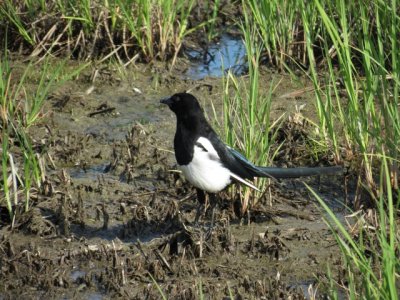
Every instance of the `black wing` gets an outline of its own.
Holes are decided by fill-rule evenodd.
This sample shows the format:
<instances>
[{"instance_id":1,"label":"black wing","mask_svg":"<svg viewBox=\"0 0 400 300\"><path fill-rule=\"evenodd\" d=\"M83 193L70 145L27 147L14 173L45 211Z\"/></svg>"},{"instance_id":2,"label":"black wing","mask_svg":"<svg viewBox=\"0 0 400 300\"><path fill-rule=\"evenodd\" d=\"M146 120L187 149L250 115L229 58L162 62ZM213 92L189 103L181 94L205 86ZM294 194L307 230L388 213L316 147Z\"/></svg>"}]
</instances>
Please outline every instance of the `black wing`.
<instances>
[{"instance_id":1,"label":"black wing","mask_svg":"<svg viewBox=\"0 0 400 300\"><path fill-rule=\"evenodd\" d=\"M337 174L343 172L343 168L339 166L315 167L299 167L291 168L269 167L256 166L252 163L244 156L239 152L223 143L214 134L214 137L210 137L210 139L224 165L234 173L245 179L252 179L255 177L267 177L275 179L280 178L296 178L308 176L327 175Z\"/></svg>"}]
</instances>

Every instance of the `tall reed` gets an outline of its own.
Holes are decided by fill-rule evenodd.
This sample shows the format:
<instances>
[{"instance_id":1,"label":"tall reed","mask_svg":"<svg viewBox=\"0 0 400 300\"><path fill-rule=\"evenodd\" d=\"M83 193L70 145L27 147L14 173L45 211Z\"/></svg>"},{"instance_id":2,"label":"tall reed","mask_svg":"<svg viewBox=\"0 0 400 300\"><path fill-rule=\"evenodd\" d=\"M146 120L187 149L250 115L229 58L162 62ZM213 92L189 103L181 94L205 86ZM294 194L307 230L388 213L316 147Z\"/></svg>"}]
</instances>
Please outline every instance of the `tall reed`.
<instances>
[{"instance_id":1,"label":"tall reed","mask_svg":"<svg viewBox=\"0 0 400 300\"><path fill-rule=\"evenodd\" d=\"M316 105L320 119L321 129L334 144L338 156L339 154L339 139L344 142L345 150L348 155L359 155L361 159L361 171L360 177L376 194L380 179L374 175L373 166L380 163L381 157L387 154L390 158L388 162L390 167L392 187L397 190L399 177L398 162L400 158L400 149L398 141L400 137L399 90L399 60L400 56L398 51L393 51L399 44L397 37L400 32L399 16L392 10L396 8L395 1L390 5L379 1L373 2L372 7L368 5L352 5L342 0L338 0L333 4L325 4L321 1L315 0L315 5L321 16L323 27L321 34L325 37L323 44L324 62L327 67L326 77L319 76L315 60L310 59L311 78L316 90ZM308 34L306 41L309 57L313 58L313 42ZM310 25L307 17L303 14L303 22L306 32L311 32ZM349 10L358 16L357 21L349 20ZM342 136L338 136L337 126L343 128Z\"/></svg>"},{"instance_id":2,"label":"tall reed","mask_svg":"<svg viewBox=\"0 0 400 300\"><path fill-rule=\"evenodd\" d=\"M287 69L300 68L305 70L314 86L316 111L319 119L319 131L321 135L321 141L334 150L337 163L350 157L356 157L359 163L356 169L361 170L358 182L368 185L375 193L380 181L374 174L373 167L379 164L384 151L391 158L389 162L393 189L398 190L400 149L398 141L400 136L399 89L400 78L399 45L400 23L398 1L368 1L350 2L343 0L328 1L324 0L281 2L283 1L253 1L243 2L244 11L251 15L251 21L245 24L256 31L262 42L262 52L273 64Z\"/></svg>"},{"instance_id":3,"label":"tall reed","mask_svg":"<svg viewBox=\"0 0 400 300\"><path fill-rule=\"evenodd\" d=\"M357 220L356 224L352 226L351 231L346 228L330 208L313 189L307 186L310 191L318 201L321 206L327 215L326 222L330 228L340 248L344 263L344 267L346 271L344 279L343 277L339 283L330 272L329 280L331 288L330 295L333 299L337 299L337 291L340 287L347 295L348 299L390 299L394 300L398 299L399 286L395 283L398 281L400 266L400 259L397 252L400 239L398 232L398 228L395 221L396 215L395 195L392 194L392 190L389 165L390 161L386 156L382 161L380 176L379 194L375 200L378 204L378 208L377 212L363 213Z\"/></svg>"},{"instance_id":4,"label":"tall reed","mask_svg":"<svg viewBox=\"0 0 400 300\"><path fill-rule=\"evenodd\" d=\"M351 234L317 193L309 188L329 216L328 223L335 236L345 262L345 279L341 282L335 282L331 276L331 297L337 299L337 289L342 286L350 299L398 299L398 283L400 264L397 251L399 243L398 230L395 220L397 216L400 196L399 188L400 132L399 89L400 77L399 47L400 22L398 1L394 0L388 2L378 0L351 2L343 0L328 1L324 0L292 1L289 9L280 1L261 2L251 1L243 3L253 17L253 21L245 23L249 30L255 30L262 41L262 50L270 61L287 69L301 67L314 86L316 111L319 121L320 141L334 150L336 161L349 160L358 177L358 190L363 189L368 193L358 193L353 206L362 207L372 201L376 209L368 212L376 217L370 220L364 210L359 213L364 215L356 220L357 235ZM287 28L292 28L292 36L283 34ZM292 16L276 22L272 20L288 15ZM281 45L289 45L288 50Z\"/></svg>"},{"instance_id":5,"label":"tall reed","mask_svg":"<svg viewBox=\"0 0 400 300\"><path fill-rule=\"evenodd\" d=\"M230 72L223 78L224 120L224 133L227 143L240 151L251 161L257 165L270 165L274 155L271 151L271 146L274 142L276 132L276 123L272 123L270 119L270 112L272 97L272 93L275 87L272 83L267 93L268 94L260 93L259 74L259 64L261 53L256 33L243 24L242 29L244 33L244 41L248 56L248 60L249 76L248 80L236 77ZM242 213L247 211L250 200L256 201L258 197L254 191L245 188L241 191ZM256 183L260 190L264 190L266 186L266 179L259 179Z\"/></svg>"}]
</instances>

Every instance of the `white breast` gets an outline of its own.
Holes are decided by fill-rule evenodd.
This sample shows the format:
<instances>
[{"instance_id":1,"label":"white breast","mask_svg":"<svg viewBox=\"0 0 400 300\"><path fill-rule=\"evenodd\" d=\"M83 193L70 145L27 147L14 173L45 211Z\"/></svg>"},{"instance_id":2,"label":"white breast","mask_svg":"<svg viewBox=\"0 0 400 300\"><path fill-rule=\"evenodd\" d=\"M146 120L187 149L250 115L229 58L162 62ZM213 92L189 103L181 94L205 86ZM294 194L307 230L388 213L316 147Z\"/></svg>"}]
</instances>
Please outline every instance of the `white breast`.
<instances>
[{"instance_id":1,"label":"white breast","mask_svg":"<svg viewBox=\"0 0 400 300\"><path fill-rule=\"evenodd\" d=\"M188 181L196 187L208 192L213 193L219 192L231 183L231 172L221 164L218 154L209 140L201 136L196 142L202 146L194 146L194 153L192 161L187 165L183 165L179 166L185 177Z\"/></svg>"}]
</instances>

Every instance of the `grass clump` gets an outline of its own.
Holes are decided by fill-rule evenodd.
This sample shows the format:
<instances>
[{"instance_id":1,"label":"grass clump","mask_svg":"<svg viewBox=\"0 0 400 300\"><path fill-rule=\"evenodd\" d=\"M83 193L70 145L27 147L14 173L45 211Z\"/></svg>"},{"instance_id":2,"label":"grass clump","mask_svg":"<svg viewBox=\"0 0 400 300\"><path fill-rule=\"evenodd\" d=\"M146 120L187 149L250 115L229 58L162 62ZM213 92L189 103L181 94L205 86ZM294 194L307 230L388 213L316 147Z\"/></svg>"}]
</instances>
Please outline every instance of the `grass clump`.
<instances>
[{"instance_id":1,"label":"grass clump","mask_svg":"<svg viewBox=\"0 0 400 300\"><path fill-rule=\"evenodd\" d=\"M60 84L79 73L87 65L83 65L70 74L64 74L65 61L53 65L49 60L45 60L39 70L38 84L34 90L29 86L28 78L37 75L37 67L30 63L20 75L15 74L10 66L10 59L6 56L2 56L0 63L0 126L1 134L0 138L2 163L2 180L0 184L0 206L6 205L11 220L13 219L17 210L22 207L25 211L29 209L32 191L40 190L45 171L41 168L41 154L35 148L30 137L29 128L44 116L42 112L43 105L49 94L56 84Z\"/></svg>"},{"instance_id":2,"label":"grass clump","mask_svg":"<svg viewBox=\"0 0 400 300\"><path fill-rule=\"evenodd\" d=\"M276 124L280 121L272 122L270 118L270 114L272 94L275 87L272 83L266 95L260 93L259 84L259 63L261 55L261 48L256 46L258 44L255 33L250 31L243 24L242 29L244 32L244 42L246 47L247 53L252 53L248 57L249 76L248 81L234 76L230 71L223 79L223 84L224 92L223 96L224 110L224 133L227 144L239 150L252 162L257 165L267 166L271 165L274 155L271 151L271 147L274 143L276 131ZM242 207L242 214L247 211L250 200L258 197L255 191L248 188L238 189L241 195ZM262 178L258 178L256 184L261 190L265 189L268 179Z\"/></svg>"},{"instance_id":3,"label":"grass clump","mask_svg":"<svg viewBox=\"0 0 400 300\"><path fill-rule=\"evenodd\" d=\"M396 0L388 2L376 0L350 3L343 0L328 1L324 0L302 1L293 1L289 4L281 1L250 1L243 1L244 15L247 20L246 27L255 32L260 41L261 51L269 64L290 72L300 67L310 79L315 91L315 105L319 120L318 129L321 144L334 150L336 163L352 160L351 167L358 171L359 191L365 184L376 198L379 185L379 178L373 174L384 155L390 157L388 162L393 189L397 191L399 187L399 169L400 149L399 145L400 135L399 93L400 71L399 39L400 27L399 5Z\"/></svg>"},{"instance_id":4,"label":"grass clump","mask_svg":"<svg viewBox=\"0 0 400 300\"><path fill-rule=\"evenodd\" d=\"M326 221L332 232L341 250L344 263L345 277L339 281L335 281L331 273L329 277L331 289L329 296L333 299L338 299L338 295L337 291L339 288L344 291L349 299L398 299L398 282L400 266L399 250L398 246L400 242L398 232L398 228L395 221L396 216L395 195L392 194L392 189L388 162L390 161L386 158L382 160L382 166L380 174L380 184L378 197L375 200L378 205L377 211L370 211L359 216L355 224L348 230L324 201L318 195L314 190L308 187L311 192L318 201L327 214Z\"/></svg>"},{"instance_id":5,"label":"grass clump","mask_svg":"<svg viewBox=\"0 0 400 300\"><path fill-rule=\"evenodd\" d=\"M207 1L209 7L213 7L212 18L208 20L193 20L193 11L197 3L193 0L188 1L178 0L131 0L73 1L56 0L48 2L40 1L16 1L5 0L0 6L0 36L14 37L8 41L7 48L12 50L21 49L32 56L44 56L48 53L68 55L74 58L87 59L99 57L106 59L113 56L122 64L127 64L139 59L148 62L156 58L163 60L172 59L172 66L182 46L183 38L187 35L207 25L211 33L219 7L219 2L213 5Z\"/></svg>"},{"instance_id":6,"label":"grass clump","mask_svg":"<svg viewBox=\"0 0 400 300\"><path fill-rule=\"evenodd\" d=\"M400 266L398 229L395 221L398 216L399 199L400 123L399 97L400 69L399 39L400 27L399 5L397 1L363 1L352 3L341 0L332 1L314 0L310 2L292 1L289 8L281 1L260 2L254 1L243 2L246 19L243 33L252 32L259 39L260 51L271 65L291 71L300 67L309 78L315 92L315 106L319 122L316 127L320 144L334 152L336 162L349 164L351 173L356 173L357 186L354 207L364 209L359 211L355 226L351 232L338 219L326 203L310 188L329 217L328 223L340 248L344 261L345 279L337 283L330 276L331 298L338 299L338 288L343 288L350 299L398 299L398 282ZM254 124L243 121L241 131L249 134ZM250 58L250 86L257 85L258 81L251 73L252 62ZM242 137L229 135L229 130L226 137L235 140L230 144L235 144ZM252 103L249 97L242 102L242 107ZM248 51L249 57L259 59L254 51ZM258 102L255 111L263 111L263 106ZM251 120L251 112L245 112L246 120ZM226 108L227 112L232 113L231 108ZM373 209L365 210L372 205Z\"/></svg>"},{"instance_id":7,"label":"grass clump","mask_svg":"<svg viewBox=\"0 0 400 300\"><path fill-rule=\"evenodd\" d=\"M305 64L305 49L302 43L304 35L299 17L301 9L301 1L278 1L280 0L266 1L249 0L241 2L245 11L245 18L248 13L247 19L252 21L248 25L257 30L262 42L264 52L269 64L283 70L292 60L298 63Z\"/></svg>"},{"instance_id":8,"label":"grass clump","mask_svg":"<svg viewBox=\"0 0 400 300\"><path fill-rule=\"evenodd\" d=\"M328 72L323 76L319 76L316 63L310 63L311 79L315 87L316 105L320 121L320 129L326 139L332 141L338 159L342 150L344 158L351 157L359 157L359 183L366 184L373 197L377 198L379 192L380 178L374 175L376 166L380 165L383 157L388 157L389 171L393 189L398 191L400 149L398 141L400 137L399 91L400 75L399 52L392 50L397 48L400 28L399 17L395 12L398 10L388 4L375 1L372 6L364 5L350 6L341 0L337 0L335 5L325 6L318 0L314 1L320 15L323 25L322 33L325 37L323 44L323 51ZM358 26L354 26L348 17L348 9L359 13ZM313 57L313 47L311 37L307 35L306 43L309 56ZM303 15L305 29L311 31L307 18ZM336 131L337 127L343 127L343 132ZM331 48L335 50L335 57L333 57ZM339 140L344 147L339 148Z\"/></svg>"}]
</instances>

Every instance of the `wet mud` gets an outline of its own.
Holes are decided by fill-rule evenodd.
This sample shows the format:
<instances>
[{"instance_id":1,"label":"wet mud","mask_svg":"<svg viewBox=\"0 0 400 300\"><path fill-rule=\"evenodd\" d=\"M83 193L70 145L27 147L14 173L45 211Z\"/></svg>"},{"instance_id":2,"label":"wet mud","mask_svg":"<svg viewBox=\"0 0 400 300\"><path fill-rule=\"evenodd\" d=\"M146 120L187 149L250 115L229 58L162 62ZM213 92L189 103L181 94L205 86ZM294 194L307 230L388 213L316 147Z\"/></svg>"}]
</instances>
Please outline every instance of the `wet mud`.
<instances>
[{"instance_id":1,"label":"wet mud","mask_svg":"<svg viewBox=\"0 0 400 300\"><path fill-rule=\"evenodd\" d=\"M203 216L199 225L193 224L197 208L195 192L184 180L176 169L172 145L175 123L172 113L158 103L163 96L189 89L201 99L206 109L210 111L212 102L218 110L221 106L221 86L219 80L206 77L200 80L187 79L188 64L181 61L177 68L182 71L180 76L159 72L133 70L126 78L118 80L116 74L100 73L94 84L89 80L69 83L55 91L46 103L45 116L31 131L35 146L42 149L46 172L43 186L34 195L29 212L18 211L12 229L7 222L0 223L0 299L160 299L163 295L172 299L253 299L308 299L312 291L318 290L318 297L323 298L328 264L335 279L340 279L341 265L339 250L323 219L323 215L303 184L304 181L317 190L341 217L346 213L336 201L344 199L343 176L273 181L264 196L252 206L248 214L240 215L237 197L228 191L220 193L214 228L210 229L210 214ZM276 165L289 166L315 163L307 151L307 125L292 119L283 125L279 134L283 145L276 159ZM272 116L278 116L283 112L296 112L296 105L306 104L305 115L312 115L312 103L305 93L297 96L298 86L282 75L265 72L259 82L271 82L271 78L282 81L281 88L273 92L280 100L273 104ZM261 88L268 92L270 87L266 85Z\"/></svg>"}]
</instances>

